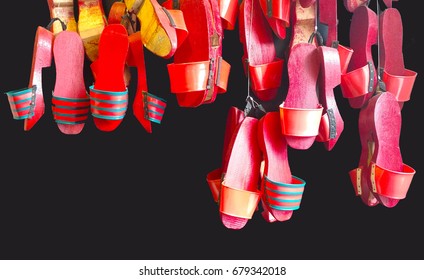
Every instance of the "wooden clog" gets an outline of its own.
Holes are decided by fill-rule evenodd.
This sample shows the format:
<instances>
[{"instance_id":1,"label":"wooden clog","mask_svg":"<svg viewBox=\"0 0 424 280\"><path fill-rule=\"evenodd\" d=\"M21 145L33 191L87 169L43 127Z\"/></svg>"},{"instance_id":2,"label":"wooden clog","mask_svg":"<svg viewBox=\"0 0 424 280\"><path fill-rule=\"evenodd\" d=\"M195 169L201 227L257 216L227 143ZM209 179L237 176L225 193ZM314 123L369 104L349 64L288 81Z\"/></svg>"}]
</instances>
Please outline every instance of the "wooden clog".
<instances>
[{"instance_id":1,"label":"wooden clog","mask_svg":"<svg viewBox=\"0 0 424 280\"><path fill-rule=\"evenodd\" d=\"M227 168L228 161L231 151L229 150L232 136L234 132L244 118L245 116L243 111L235 107L230 107L227 116L224 137L222 155L222 162L221 166L213 170L206 175L206 180L211 191L212 196L215 202L218 202L218 200L221 188L222 179L224 178Z\"/></svg>"},{"instance_id":2,"label":"wooden clog","mask_svg":"<svg viewBox=\"0 0 424 280\"><path fill-rule=\"evenodd\" d=\"M247 116L242 121L235 130L229 146L230 153L226 170L223 180L219 200L219 210L222 222L225 227L236 230L242 229L253 216L256 210L261 197L261 193L259 187L260 169L262 157L258 144L257 133L257 129L258 119Z\"/></svg>"},{"instance_id":3,"label":"wooden clog","mask_svg":"<svg viewBox=\"0 0 424 280\"><path fill-rule=\"evenodd\" d=\"M402 19L399 11L394 8L387 8L379 15L379 31L380 67L380 74L385 85L385 90L395 95L402 109L404 102L409 101L417 74L417 72L405 68L402 45L403 43L403 28Z\"/></svg>"},{"instance_id":4,"label":"wooden clog","mask_svg":"<svg viewBox=\"0 0 424 280\"><path fill-rule=\"evenodd\" d=\"M360 111L358 124L362 149L358 168L351 170L349 173L356 195L361 197L362 201L369 206L373 206L380 204L386 207L391 208L397 205L400 200L405 199L415 172L411 166L404 164L399 144L402 120L400 107L394 95L387 92L380 92L373 96L368 102Z\"/></svg>"},{"instance_id":5,"label":"wooden clog","mask_svg":"<svg viewBox=\"0 0 424 280\"><path fill-rule=\"evenodd\" d=\"M331 47L321 46L317 48L321 65L318 82L319 88L319 101L323 108L323 113L319 129L319 133L316 139L316 141L324 143L325 148L329 151L333 149L342 133L344 129L344 122L339 110L334 94L334 88L340 85L341 75L340 58L338 49Z\"/></svg>"},{"instance_id":6,"label":"wooden clog","mask_svg":"<svg viewBox=\"0 0 424 280\"><path fill-rule=\"evenodd\" d=\"M124 3L125 3L130 14L135 14L139 22L141 39L145 47L154 54L160 57L167 59L172 57L179 46L185 39L187 35L186 32L177 32L178 30L185 29L185 23L183 14L180 12L171 12L161 5L155 0L125 0Z\"/></svg>"},{"instance_id":7,"label":"wooden clog","mask_svg":"<svg viewBox=\"0 0 424 280\"><path fill-rule=\"evenodd\" d=\"M277 221L283 222L288 220L292 217L293 211L299 209L301 202L306 182L296 176L292 176L288 159L287 144L285 137L281 134L281 129L279 111L266 113L259 121L258 126L258 141L264 160L264 168L261 185L262 199L264 210L262 214L266 221L270 222Z\"/></svg>"},{"instance_id":8,"label":"wooden clog","mask_svg":"<svg viewBox=\"0 0 424 280\"><path fill-rule=\"evenodd\" d=\"M66 26L66 30L71 31L77 31L77 24L74 13L74 0L47 0L49 8L51 20L56 18L61 20ZM59 21L55 21L52 25L50 30L55 35L63 30L63 29Z\"/></svg>"},{"instance_id":9,"label":"wooden clog","mask_svg":"<svg viewBox=\"0 0 424 280\"><path fill-rule=\"evenodd\" d=\"M65 134L79 134L83 129L89 113L90 104L86 89L84 82L84 61L85 57L83 43L78 33L66 30L57 34L54 40L53 51L53 57L55 62L56 74L56 79L52 97L52 111L54 119L57 124L60 131Z\"/></svg>"},{"instance_id":10,"label":"wooden clog","mask_svg":"<svg viewBox=\"0 0 424 280\"><path fill-rule=\"evenodd\" d=\"M139 122L148 133L152 133L152 122L160 124L164 115L167 104L165 100L148 92L147 75L145 65L144 52L144 48L139 31L129 35L129 50L127 60L127 65L131 67L136 67L137 71L137 86L132 108L134 116L136 117Z\"/></svg>"},{"instance_id":11,"label":"wooden clog","mask_svg":"<svg viewBox=\"0 0 424 280\"><path fill-rule=\"evenodd\" d=\"M45 105L43 92L42 79L43 68L50 67L53 59L53 46L54 34L49 30L39 25L36 30L33 49L32 63L28 87L21 89L5 92L8 97L10 107L13 118L17 120L24 120L24 131L30 131L45 113Z\"/></svg>"},{"instance_id":12,"label":"wooden clog","mask_svg":"<svg viewBox=\"0 0 424 280\"><path fill-rule=\"evenodd\" d=\"M243 46L243 53L242 60L244 67L245 73L250 83L250 88L255 96L262 101L269 101L275 99L281 84L284 64L284 60L277 56L272 30L264 16L259 5L259 0L243 0L240 5L239 26L240 40Z\"/></svg>"},{"instance_id":13,"label":"wooden clog","mask_svg":"<svg viewBox=\"0 0 424 280\"><path fill-rule=\"evenodd\" d=\"M373 59L372 46L377 44L377 35L378 21L376 13L366 6L360 6L353 12L350 28L349 38L350 42L350 47L354 50L348 66L347 72L341 76L341 83L340 85L343 97L348 99L350 106L357 109L362 107L375 92L377 85L377 71Z\"/></svg>"},{"instance_id":14,"label":"wooden clog","mask_svg":"<svg viewBox=\"0 0 424 280\"><path fill-rule=\"evenodd\" d=\"M314 142L318 134L323 108L318 99L317 92L317 85L320 68L320 59L315 45L307 43L298 43L292 47L287 66L289 81L289 85L287 95L285 99L280 105L281 124L283 136L285 135L288 145L293 148L302 150L309 149Z\"/></svg>"},{"instance_id":15,"label":"wooden clog","mask_svg":"<svg viewBox=\"0 0 424 280\"><path fill-rule=\"evenodd\" d=\"M98 0L78 0L78 19L77 28L81 38L82 38L86 56L87 56L90 61L93 62L98 58L98 49L99 39L104 29L107 24L107 20L105 14L103 6L102 1Z\"/></svg>"},{"instance_id":16,"label":"wooden clog","mask_svg":"<svg viewBox=\"0 0 424 280\"><path fill-rule=\"evenodd\" d=\"M96 61L96 77L93 85L89 87L90 91L90 108L94 123L99 130L108 132L116 129L120 124L125 116L128 105L128 90L125 83L124 76L124 69L126 62L129 46L129 41L127 32L124 26L120 24L111 24L106 26L99 39L98 58Z\"/></svg>"},{"instance_id":17,"label":"wooden clog","mask_svg":"<svg viewBox=\"0 0 424 280\"><path fill-rule=\"evenodd\" d=\"M183 43L174 54L173 61L167 65L170 82L170 90L175 96L180 107L197 107L204 104L213 103L218 94L226 93L229 74L231 66L222 58L222 48L223 30L217 1L213 0L185 0L180 3L180 8L183 13L188 32L188 36Z\"/></svg>"}]
</instances>

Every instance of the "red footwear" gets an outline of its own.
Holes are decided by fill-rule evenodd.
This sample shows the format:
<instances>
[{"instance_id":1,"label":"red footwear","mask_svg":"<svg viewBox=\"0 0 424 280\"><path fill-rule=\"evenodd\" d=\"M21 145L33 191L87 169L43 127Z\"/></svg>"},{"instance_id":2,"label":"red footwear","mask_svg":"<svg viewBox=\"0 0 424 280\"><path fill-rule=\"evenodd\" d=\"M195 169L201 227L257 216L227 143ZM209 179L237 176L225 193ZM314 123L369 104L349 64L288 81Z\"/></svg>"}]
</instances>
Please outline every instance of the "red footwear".
<instances>
[{"instance_id":1,"label":"red footwear","mask_svg":"<svg viewBox=\"0 0 424 280\"><path fill-rule=\"evenodd\" d=\"M85 55L82 41L77 32L65 30L57 34L54 40L53 53L56 69L56 79L52 97L52 111L54 119L57 124L60 131L65 134L79 134L83 129L88 116L90 103L84 82L84 77L83 72Z\"/></svg>"},{"instance_id":2,"label":"red footwear","mask_svg":"<svg viewBox=\"0 0 424 280\"><path fill-rule=\"evenodd\" d=\"M380 203L386 207L390 208L396 206L400 200L405 198L411 182L415 173L413 168L403 163L401 152L399 147L399 143L401 127L401 110L393 94L387 92L383 92L372 97L367 104L361 110L359 116L359 130L361 139L362 151L358 168L350 171L350 176L355 189L356 195L360 195L362 199L367 205L372 206Z\"/></svg>"},{"instance_id":3,"label":"red footwear","mask_svg":"<svg viewBox=\"0 0 424 280\"><path fill-rule=\"evenodd\" d=\"M129 36L129 49L127 63L130 67L136 67L138 76L137 81L137 87L133 105L133 114L148 133L152 133L152 122L160 124L162 120L166 107L166 101L148 92L148 89L144 56L144 49L139 30Z\"/></svg>"},{"instance_id":4,"label":"red footwear","mask_svg":"<svg viewBox=\"0 0 424 280\"><path fill-rule=\"evenodd\" d=\"M417 72L407 69L405 69L402 49L403 35L403 28L401 15L397 9L393 8L386 8L380 15L380 19L379 30L380 34L379 38L380 54L381 54L380 59L382 74L382 79L386 87L386 91L394 94L402 109L404 102L411 100L409 99L414 85L417 74Z\"/></svg>"},{"instance_id":5,"label":"red footwear","mask_svg":"<svg viewBox=\"0 0 424 280\"><path fill-rule=\"evenodd\" d=\"M234 132L229 147L230 154L228 158L227 170L223 179L219 200L219 210L221 214L221 220L225 227L232 229L242 229L252 217L258 205L261 195L258 188L260 175L261 155L257 139L257 127L258 119L246 116Z\"/></svg>"},{"instance_id":6,"label":"red footwear","mask_svg":"<svg viewBox=\"0 0 424 280\"><path fill-rule=\"evenodd\" d=\"M286 139L289 146L295 149L305 150L311 147L315 140L318 133L323 108L318 99L316 90L318 77L320 68L320 59L318 55L317 49L313 44L305 43L297 43L293 48L289 57L287 66L288 70L289 84L286 99L280 105L280 111L282 132Z\"/></svg>"},{"instance_id":7,"label":"red footwear","mask_svg":"<svg viewBox=\"0 0 424 280\"><path fill-rule=\"evenodd\" d=\"M323 142L325 147L330 152L336 144L344 128L344 122L338 108L334 93L334 88L340 84L341 74L340 59L339 52L336 48L324 46L318 47L318 51L321 67L319 77L319 101L323 108L323 113L319 129L319 133L316 139L319 142Z\"/></svg>"},{"instance_id":8,"label":"red footwear","mask_svg":"<svg viewBox=\"0 0 424 280\"><path fill-rule=\"evenodd\" d=\"M94 84L90 88L90 98L91 112L95 124L98 129L104 131L112 131L116 129L122 121L126 113L128 104L128 92L124 78L124 68L126 61L129 45L128 35L124 26L120 24L111 24L106 26L100 37L99 44L99 56L96 62L96 78Z\"/></svg>"},{"instance_id":9,"label":"red footwear","mask_svg":"<svg viewBox=\"0 0 424 280\"><path fill-rule=\"evenodd\" d=\"M228 159L230 155L229 147L233 134L236 129L241 123L245 116L243 111L235 107L230 107L227 117L224 137L222 157L222 163L221 167L213 170L207 174L206 179L212 194L212 196L215 202L218 202L218 200L221 188L221 183L227 169Z\"/></svg>"},{"instance_id":10,"label":"red footwear","mask_svg":"<svg viewBox=\"0 0 424 280\"><path fill-rule=\"evenodd\" d=\"M344 5L347 11L354 13L354 12L358 7L363 6L368 6L368 4L370 0L342 0L344 1ZM383 0L386 1L388 0Z\"/></svg>"},{"instance_id":11,"label":"red footwear","mask_svg":"<svg viewBox=\"0 0 424 280\"><path fill-rule=\"evenodd\" d=\"M260 5L262 12L265 16L267 21L273 32L279 39L286 39L286 28L290 27L290 22L291 0L259 0Z\"/></svg>"},{"instance_id":12,"label":"red footwear","mask_svg":"<svg viewBox=\"0 0 424 280\"><path fill-rule=\"evenodd\" d=\"M239 10L239 4L238 0L218 0L220 15L222 22L222 28L228 30L234 30L235 28L237 17Z\"/></svg>"},{"instance_id":13,"label":"red footwear","mask_svg":"<svg viewBox=\"0 0 424 280\"><path fill-rule=\"evenodd\" d=\"M188 32L187 38L175 53L173 63L167 64L170 82L171 92L175 94L180 107L197 107L203 104L211 103L215 101L217 94L226 92L230 69L230 65L222 58L222 45L223 33L219 9L217 2L213 0L186 0L180 3L180 8L183 13Z\"/></svg>"},{"instance_id":14,"label":"red footwear","mask_svg":"<svg viewBox=\"0 0 424 280\"><path fill-rule=\"evenodd\" d=\"M107 20L104 11L102 1L98 0L78 0L78 19L77 28L81 38L82 38L85 51L86 55L91 62L95 61L98 57L99 39L104 29L107 24Z\"/></svg>"},{"instance_id":15,"label":"red footwear","mask_svg":"<svg viewBox=\"0 0 424 280\"><path fill-rule=\"evenodd\" d=\"M279 112L269 112L259 120L258 127L258 142L264 158L265 163L261 187L262 193L262 203L264 210L262 214L267 222L272 222L276 220L281 222L288 220L292 217L293 211L299 209L305 185L305 183L302 179L292 176L288 160L287 145L285 138L281 133L281 129Z\"/></svg>"},{"instance_id":16,"label":"red footwear","mask_svg":"<svg viewBox=\"0 0 424 280\"><path fill-rule=\"evenodd\" d=\"M52 58L52 49L54 37L53 33L43 27L39 26L36 31L34 43L32 63L30 78L28 87L23 89L6 92L11 110L13 118L17 120L24 120L24 131L29 131L40 119L44 114L45 110L45 106L43 94L42 77L43 68L51 66Z\"/></svg>"},{"instance_id":17,"label":"red footwear","mask_svg":"<svg viewBox=\"0 0 424 280\"><path fill-rule=\"evenodd\" d=\"M66 30L71 31L77 31L77 25L74 14L74 0L47 0L49 8L50 14L51 19L60 19L66 26ZM50 31L55 35L60 32L64 30L61 25L60 21L55 21L52 25Z\"/></svg>"},{"instance_id":18,"label":"red footwear","mask_svg":"<svg viewBox=\"0 0 424 280\"><path fill-rule=\"evenodd\" d=\"M245 72L250 82L250 87L257 98L262 101L268 101L273 100L276 96L279 88L281 84L284 62L283 60L277 57L272 31L259 7L259 0L242 0L240 7L239 25L240 39L243 46L244 53L242 58Z\"/></svg>"},{"instance_id":19,"label":"red footwear","mask_svg":"<svg viewBox=\"0 0 424 280\"><path fill-rule=\"evenodd\" d=\"M377 15L370 9L366 6L360 6L354 10L350 27L350 46L353 50L352 58L350 60L346 74L342 74L340 86L343 96L348 99L349 103L352 108L360 108L363 106L376 90L377 82L377 77L376 68L373 62L372 50L371 46L377 43L377 28L378 24L377 19Z\"/></svg>"}]
</instances>

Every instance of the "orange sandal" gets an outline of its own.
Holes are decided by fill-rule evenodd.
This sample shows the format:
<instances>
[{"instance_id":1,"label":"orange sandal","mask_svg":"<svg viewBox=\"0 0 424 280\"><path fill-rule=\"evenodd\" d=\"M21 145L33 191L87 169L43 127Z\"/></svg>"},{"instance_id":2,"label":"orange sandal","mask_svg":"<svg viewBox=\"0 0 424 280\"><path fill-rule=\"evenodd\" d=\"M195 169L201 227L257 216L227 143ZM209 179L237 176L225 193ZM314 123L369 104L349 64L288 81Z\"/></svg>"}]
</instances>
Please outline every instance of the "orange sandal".
<instances>
[{"instance_id":1,"label":"orange sandal","mask_svg":"<svg viewBox=\"0 0 424 280\"><path fill-rule=\"evenodd\" d=\"M230 155L228 157L228 161L226 171L222 181L222 185L219 200L219 209L223 225L228 228L237 230L243 228L252 217L256 210L262 194L258 188L259 184L261 160L261 153L258 145L257 134L257 128L258 120L252 117L246 116L236 128L233 134L229 148Z\"/></svg>"}]
</instances>

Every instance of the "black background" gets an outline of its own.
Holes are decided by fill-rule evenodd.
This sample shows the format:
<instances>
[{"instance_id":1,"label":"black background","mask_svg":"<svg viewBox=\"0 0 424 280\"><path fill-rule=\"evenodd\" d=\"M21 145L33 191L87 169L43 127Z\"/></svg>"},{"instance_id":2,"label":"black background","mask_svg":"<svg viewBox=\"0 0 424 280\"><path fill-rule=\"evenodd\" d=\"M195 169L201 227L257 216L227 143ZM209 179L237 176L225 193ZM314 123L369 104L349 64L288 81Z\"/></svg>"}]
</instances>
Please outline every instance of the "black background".
<instances>
[{"instance_id":1,"label":"black background","mask_svg":"<svg viewBox=\"0 0 424 280\"><path fill-rule=\"evenodd\" d=\"M305 151L289 149L291 173L306 180L306 188L301 207L288 222L268 224L258 211L243 229L237 231L225 228L220 221L218 207L212 199L206 180L206 174L221 165L221 154L227 113L231 105L243 109L247 85L241 63L242 49L237 30L225 30L223 45L223 56L232 66L227 93L219 96L214 103L195 108L179 108L174 95L170 93L166 65L172 61L159 58L145 51L149 91L167 100L168 105L161 125L153 124L153 133L148 135L133 115L131 105L122 124L113 133L97 130L90 117L80 135L66 135L61 133L53 120L50 107L51 95L55 80L54 61L51 67L43 70L43 86L46 109L44 116L30 131L23 131L23 121L13 120L6 95L1 95L0 106L1 161L0 208L0 259L402 259L423 258L424 248L422 218L424 212L422 170L422 118L420 109L423 101L422 48L417 41L422 32L422 12L412 1L400 0L392 5L402 13L404 36L403 48L406 68L419 72L410 101L403 106L400 145L404 162L417 170L407 197L391 210L382 206L368 207L355 195L347 173L357 166L361 150L357 128L358 109L351 109L337 86L335 93L340 111L345 123L345 128L335 148L329 153L320 142ZM2 3L1 30L0 91L4 92L28 86L36 26L46 26L50 19L47 1L6 1ZM344 9L343 2L339 0L339 42L348 47L349 24L351 15ZM134 97L137 72L133 72L133 80L130 86L130 103ZM90 86L93 80L86 60L86 87ZM274 103L279 104L283 99L282 93ZM375 11L375 1L371 1L370 7Z\"/></svg>"}]
</instances>

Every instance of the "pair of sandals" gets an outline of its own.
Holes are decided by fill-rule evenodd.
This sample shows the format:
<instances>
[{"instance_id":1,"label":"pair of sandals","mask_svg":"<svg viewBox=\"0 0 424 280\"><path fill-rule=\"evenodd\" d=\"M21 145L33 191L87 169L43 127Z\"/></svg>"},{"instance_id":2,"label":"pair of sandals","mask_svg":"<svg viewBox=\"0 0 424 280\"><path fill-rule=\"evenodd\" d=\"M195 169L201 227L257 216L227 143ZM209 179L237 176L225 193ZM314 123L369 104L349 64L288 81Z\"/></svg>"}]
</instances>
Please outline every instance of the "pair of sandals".
<instances>
[{"instance_id":1,"label":"pair of sandals","mask_svg":"<svg viewBox=\"0 0 424 280\"><path fill-rule=\"evenodd\" d=\"M350 36L351 46L354 51L346 73L342 75L341 87L344 98L348 98L350 106L360 110L358 125L362 150L358 167L348 172L356 195L368 206L382 205L389 208L396 206L406 196L415 172L414 168L404 163L399 145L402 120L401 112L405 102L409 101L417 73L405 68L402 50L403 29L401 16L398 10L392 7L392 1L384 1L387 8L380 12L380 7L377 1L377 15L369 6L369 1L345 0L344 3L347 10L353 14L350 29ZM374 44L378 46L378 66L375 66L371 49Z\"/></svg>"},{"instance_id":2,"label":"pair of sandals","mask_svg":"<svg viewBox=\"0 0 424 280\"><path fill-rule=\"evenodd\" d=\"M225 227L237 230L244 227L258 209L261 202L263 210L262 216L267 222L286 221L292 217L293 211L299 209L305 186L305 181L291 174L288 158L286 138L281 134L280 112L268 112L259 119L246 115L243 111L231 106L227 116L224 144L221 167L210 172L206 178L214 199L218 203L221 220Z\"/></svg>"}]
</instances>

